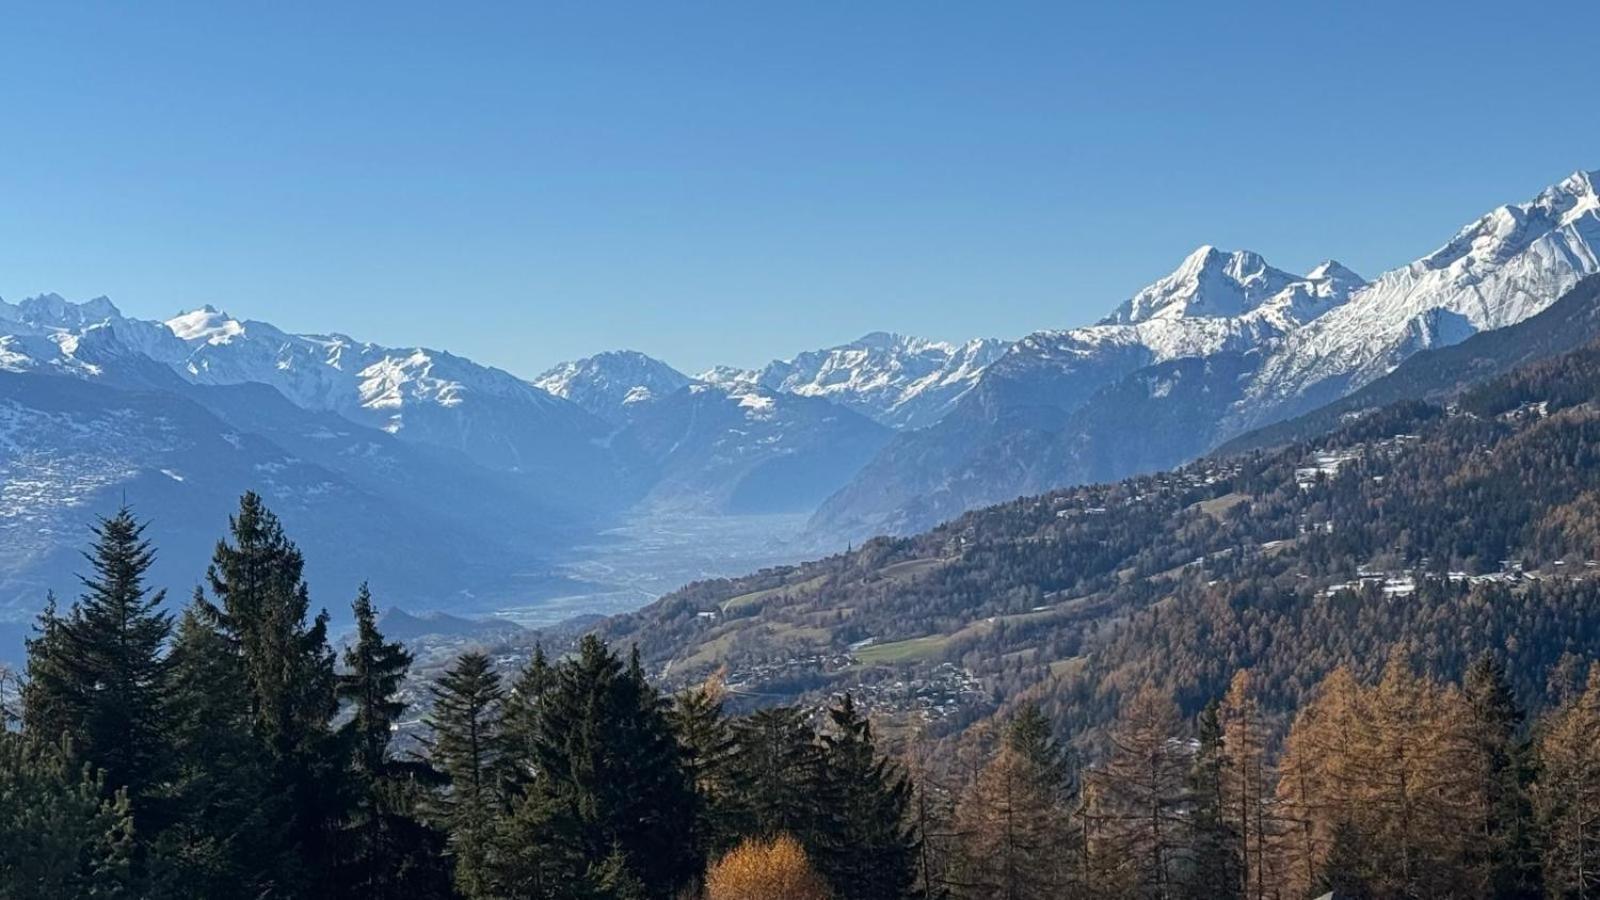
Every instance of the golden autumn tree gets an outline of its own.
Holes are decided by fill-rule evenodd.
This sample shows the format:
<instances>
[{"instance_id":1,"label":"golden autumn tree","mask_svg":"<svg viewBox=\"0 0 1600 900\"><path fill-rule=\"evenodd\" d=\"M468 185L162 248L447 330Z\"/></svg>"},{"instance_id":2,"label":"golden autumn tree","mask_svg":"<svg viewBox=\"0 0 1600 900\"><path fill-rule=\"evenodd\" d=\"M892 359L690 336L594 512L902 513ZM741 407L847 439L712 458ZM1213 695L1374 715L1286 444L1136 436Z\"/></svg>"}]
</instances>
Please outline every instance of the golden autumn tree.
<instances>
[{"instance_id":1,"label":"golden autumn tree","mask_svg":"<svg viewBox=\"0 0 1600 900\"><path fill-rule=\"evenodd\" d=\"M780 835L770 840L752 839L744 841L711 866L706 879L706 900L828 900L830 895L823 880L812 867L803 847L792 836Z\"/></svg>"},{"instance_id":2,"label":"golden autumn tree","mask_svg":"<svg viewBox=\"0 0 1600 900\"><path fill-rule=\"evenodd\" d=\"M1267 840L1271 829L1268 822L1269 775L1266 755L1267 728L1263 720L1251 674L1248 670L1239 670L1233 679L1219 711L1222 736L1221 795L1221 818L1238 842L1237 855L1240 862L1240 897L1261 899L1267 896Z\"/></svg>"},{"instance_id":3,"label":"golden autumn tree","mask_svg":"<svg viewBox=\"0 0 1600 900\"><path fill-rule=\"evenodd\" d=\"M1115 863L1101 871L1117 885L1092 885L1098 896L1106 896L1131 884L1140 896L1165 900L1178 894L1178 871L1187 842L1187 782L1189 759L1186 745L1180 740L1181 722L1179 711L1171 698L1147 682L1124 708L1108 734L1112 752L1104 764L1090 773L1092 805L1086 811L1094 825L1094 846L1089 848L1091 857Z\"/></svg>"},{"instance_id":4,"label":"golden autumn tree","mask_svg":"<svg viewBox=\"0 0 1600 900\"><path fill-rule=\"evenodd\" d=\"M1586 689L1550 716L1540 746L1542 769L1534 788L1534 799L1545 835L1543 862L1545 886L1549 896L1593 897L1600 893L1600 665L1591 666Z\"/></svg>"}]
</instances>

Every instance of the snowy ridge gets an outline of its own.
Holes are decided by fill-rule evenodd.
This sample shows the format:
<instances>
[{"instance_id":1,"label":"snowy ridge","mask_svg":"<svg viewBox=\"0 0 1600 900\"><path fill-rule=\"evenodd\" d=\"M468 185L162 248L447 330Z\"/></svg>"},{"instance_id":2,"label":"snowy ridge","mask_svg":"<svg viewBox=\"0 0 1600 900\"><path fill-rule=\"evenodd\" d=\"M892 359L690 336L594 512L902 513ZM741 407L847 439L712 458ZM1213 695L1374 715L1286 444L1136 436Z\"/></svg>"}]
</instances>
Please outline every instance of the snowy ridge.
<instances>
[{"instance_id":1,"label":"snowy ridge","mask_svg":"<svg viewBox=\"0 0 1600 900\"><path fill-rule=\"evenodd\" d=\"M757 385L768 390L830 400L892 427L904 429L922 427L937 421L975 384L985 368L1005 351L1007 343L997 339L976 339L959 345L884 332L874 332L848 344L804 353L788 360L775 361L756 371L719 367L701 374L701 380L731 388L740 385Z\"/></svg>"},{"instance_id":2,"label":"snowy ridge","mask_svg":"<svg viewBox=\"0 0 1600 900\"><path fill-rule=\"evenodd\" d=\"M1136 359L1142 365L1227 352L1244 352L1265 347L1343 304L1366 282L1346 267L1329 259L1304 276L1295 276L1267 265L1260 255L1249 251L1228 252L1206 245L1189 254L1175 271L1138 292L1099 324L1060 331L1039 331L1017 342L997 368L1004 372L1060 364L1092 371L1096 357L1119 360ZM1082 377L1098 377L1089 371Z\"/></svg>"},{"instance_id":3,"label":"snowy ridge","mask_svg":"<svg viewBox=\"0 0 1600 900\"><path fill-rule=\"evenodd\" d=\"M1586 275L1600 271L1600 200L1595 189L1600 173L1579 171L1525 203L1498 207L1465 228L1440 249L1404 267L1388 272L1352 296L1349 302L1294 334L1267 360L1251 384L1237 417L1241 429L1296 411L1295 399L1317 390L1316 396L1345 393L1387 373L1416 350L1457 342L1476 332L1510 325L1537 314Z\"/></svg>"}]
</instances>

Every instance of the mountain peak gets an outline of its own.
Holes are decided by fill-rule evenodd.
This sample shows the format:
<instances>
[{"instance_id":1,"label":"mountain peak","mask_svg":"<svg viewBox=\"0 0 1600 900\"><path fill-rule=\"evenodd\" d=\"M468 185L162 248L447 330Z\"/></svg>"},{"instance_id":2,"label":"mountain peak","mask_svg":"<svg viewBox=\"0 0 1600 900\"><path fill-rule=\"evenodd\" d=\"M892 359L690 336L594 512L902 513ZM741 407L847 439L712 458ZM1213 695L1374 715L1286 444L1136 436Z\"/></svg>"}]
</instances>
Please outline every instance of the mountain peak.
<instances>
[{"instance_id":1,"label":"mountain peak","mask_svg":"<svg viewBox=\"0 0 1600 900\"><path fill-rule=\"evenodd\" d=\"M242 323L208 304L200 308L179 314L164 323L178 338L191 343L226 343L245 331Z\"/></svg>"},{"instance_id":2,"label":"mountain peak","mask_svg":"<svg viewBox=\"0 0 1600 900\"><path fill-rule=\"evenodd\" d=\"M123 318L120 311L106 296L99 296L83 302L70 301L55 293L46 293L23 299L14 305L0 301L0 318L8 318L37 328L56 329L78 329L89 325Z\"/></svg>"},{"instance_id":3,"label":"mountain peak","mask_svg":"<svg viewBox=\"0 0 1600 900\"><path fill-rule=\"evenodd\" d=\"M619 422L628 408L674 392L690 383L690 378L663 362L635 350L612 350L556 365L532 381L535 386L553 395L572 402L601 418Z\"/></svg>"},{"instance_id":4,"label":"mountain peak","mask_svg":"<svg viewBox=\"0 0 1600 900\"><path fill-rule=\"evenodd\" d=\"M1267 264L1263 257L1252 251L1224 251L1207 243L1192 251L1173 272L1138 292L1104 320L1102 324L1133 324L1156 318L1233 317L1248 312L1300 279Z\"/></svg>"}]
</instances>

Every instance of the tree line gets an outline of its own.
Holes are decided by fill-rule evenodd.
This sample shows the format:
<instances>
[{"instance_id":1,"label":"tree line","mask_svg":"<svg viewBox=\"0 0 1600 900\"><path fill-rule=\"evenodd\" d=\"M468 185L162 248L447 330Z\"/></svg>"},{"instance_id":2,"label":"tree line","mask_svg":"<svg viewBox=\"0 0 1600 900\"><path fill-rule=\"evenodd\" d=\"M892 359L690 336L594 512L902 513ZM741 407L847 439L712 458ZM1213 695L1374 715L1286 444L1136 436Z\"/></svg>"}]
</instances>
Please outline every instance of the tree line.
<instances>
[{"instance_id":1,"label":"tree line","mask_svg":"<svg viewBox=\"0 0 1600 900\"><path fill-rule=\"evenodd\" d=\"M400 693L413 658L378 629L375 601L363 585L353 600L355 631L340 654L329 641L329 615L313 612L300 553L258 496L246 493L214 555L204 583L175 617L145 580L155 552L129 509L98 522L80 597L64 610L51 598L28 645L19 699L0 694L0 898L124 897L605 898L769 897L771 884L788 885L797 897L890 898L914 896L918 840L908 813L912 792L906 773L879 750L872 726L847 694L817 713L782 707L739 719L724 714L716 682L669 698L647 683L636 654L626 659L592 636L553 661L539 651L517 672L501 672L484 652L463 652L431 687L419 752L399 752L393 738L408 712Z\"/></svg>"}]
</instances>

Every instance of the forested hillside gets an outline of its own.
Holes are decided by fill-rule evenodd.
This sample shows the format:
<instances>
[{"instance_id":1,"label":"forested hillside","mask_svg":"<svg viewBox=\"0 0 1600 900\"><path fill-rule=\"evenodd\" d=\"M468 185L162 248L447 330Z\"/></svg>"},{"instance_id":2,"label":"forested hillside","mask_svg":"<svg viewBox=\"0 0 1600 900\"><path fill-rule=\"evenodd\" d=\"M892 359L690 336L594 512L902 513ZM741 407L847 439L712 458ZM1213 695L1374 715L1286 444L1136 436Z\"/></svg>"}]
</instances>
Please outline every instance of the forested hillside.
<instances>
[{"instance_id":1,"label":"forested hillside","mask_svg":"<svg viewBox=\"0 0 1600 900\"><path fill-rule=\"evenodd\" d=\"M1426 673L1455 679L1481 650L1504 653L1517 688L1538 707L1550 701L1545 673L1567 653L1587 655L1600 646L1597 513L1600 509L1600 348L1590 346L1469 389L1447 408L1420 402L1401 403L1355 418L1328 436L1278 451L1207 460L1166 473L1028 498L973 513L912 539L877 539L847 554L741 579L695 584L603 629L611 641L638 641L647 662L672 681L690 682L724 665L737 692L798 698L852 687L882 709L947 734L1027 697L1039 700L1089 747L1121 701L1147 679L1160 684L1192 715L1242 666L1258 670L1268 710L1287 711L1333 668L1346 664L1365 677L1377 674L1395 646L1408 646Z\"/></svg>"}]
</instances>

